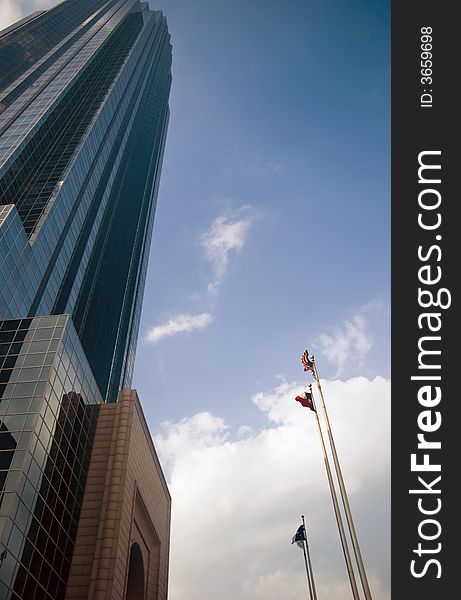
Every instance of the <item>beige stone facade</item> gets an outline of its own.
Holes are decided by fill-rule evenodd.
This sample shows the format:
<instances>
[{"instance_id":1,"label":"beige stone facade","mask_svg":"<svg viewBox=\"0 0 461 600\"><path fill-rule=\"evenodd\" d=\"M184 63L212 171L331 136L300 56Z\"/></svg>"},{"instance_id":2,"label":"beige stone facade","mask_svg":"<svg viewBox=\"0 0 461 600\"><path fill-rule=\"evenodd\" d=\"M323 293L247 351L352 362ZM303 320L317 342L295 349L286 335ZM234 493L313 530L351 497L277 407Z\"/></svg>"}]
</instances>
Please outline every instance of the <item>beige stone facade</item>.
<instances>
[{"instance_id":1,"label":"beige stone facade","mask_svg":"<svg viewBox=\"0 0 461 600\"><path fill-rule=\"evenodd\" d=\"M101 405L89 470L85 493L65 600L166 600L168 591L168 571L171 499L136 392L130 389L120 391L118 403Z\"/></svg>"}]
</instances>

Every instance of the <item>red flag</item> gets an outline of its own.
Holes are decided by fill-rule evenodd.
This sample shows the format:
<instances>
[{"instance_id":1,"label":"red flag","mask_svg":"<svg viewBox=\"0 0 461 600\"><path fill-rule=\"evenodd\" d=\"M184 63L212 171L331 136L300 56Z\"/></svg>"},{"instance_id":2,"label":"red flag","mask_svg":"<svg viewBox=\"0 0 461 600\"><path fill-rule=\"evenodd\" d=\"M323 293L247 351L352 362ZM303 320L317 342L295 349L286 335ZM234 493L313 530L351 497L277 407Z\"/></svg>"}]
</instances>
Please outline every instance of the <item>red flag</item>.
<instances>
[{"instance_id":1,"label":"red flag","mask_svg":"<svg viewBox=\"0 0 461 600\"><path fill-rule=\"evenodd\" d=\"M295 399L296 401L300 402L303 407L310 408L310 410L314 411L315 413L315 410L312 399L312 394L307 392L304 392L302 396L296 396Z\"/></svg>"}]
</instances>

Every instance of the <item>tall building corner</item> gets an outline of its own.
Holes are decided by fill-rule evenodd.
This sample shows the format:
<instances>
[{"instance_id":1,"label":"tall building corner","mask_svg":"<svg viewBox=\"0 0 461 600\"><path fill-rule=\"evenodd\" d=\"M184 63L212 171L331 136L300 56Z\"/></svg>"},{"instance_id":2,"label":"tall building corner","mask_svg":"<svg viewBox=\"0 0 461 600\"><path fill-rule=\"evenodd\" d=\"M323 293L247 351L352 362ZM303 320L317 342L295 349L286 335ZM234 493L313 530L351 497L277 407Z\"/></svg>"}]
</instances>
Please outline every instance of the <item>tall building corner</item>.
<instances>
[{"instance_id":1,"label":"tall building corner","mask_svg":"<svg viewBox=\"0 0 461 600\"><path fill-rule=\"evenodd\" d=\"M168 592L168 566L171 499L136 392L131 387L143 294L169 117L168 101L171 84L171 43L165 16L140 0L66 0L47 10L35 12L0 32L0 600L131 599L166 600Z\"/></svg>"}]
</instances>

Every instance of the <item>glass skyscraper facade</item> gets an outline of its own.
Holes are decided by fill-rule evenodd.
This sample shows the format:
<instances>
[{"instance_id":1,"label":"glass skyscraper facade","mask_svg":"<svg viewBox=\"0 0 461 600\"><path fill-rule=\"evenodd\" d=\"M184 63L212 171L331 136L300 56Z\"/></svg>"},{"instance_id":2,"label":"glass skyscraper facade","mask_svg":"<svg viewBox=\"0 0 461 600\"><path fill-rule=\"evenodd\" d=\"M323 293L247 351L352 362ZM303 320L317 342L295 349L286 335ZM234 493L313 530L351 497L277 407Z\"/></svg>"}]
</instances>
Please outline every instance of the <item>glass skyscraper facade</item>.
<instances>
[{"instance_id":1,"label":"glass skyscraper facade","mask_svg":"<svg viewBox=\"0 0 461 600\"><path fill-rule=\"evenodd\" d=\"M0 599L64 599L99 404L116 401L118 391L131 383L145 277L169 115L168 100L171 83L171 43L164 15L138 0L66 0L48 11L39 11L0 32Z\"/></svg>"}]
</instances>

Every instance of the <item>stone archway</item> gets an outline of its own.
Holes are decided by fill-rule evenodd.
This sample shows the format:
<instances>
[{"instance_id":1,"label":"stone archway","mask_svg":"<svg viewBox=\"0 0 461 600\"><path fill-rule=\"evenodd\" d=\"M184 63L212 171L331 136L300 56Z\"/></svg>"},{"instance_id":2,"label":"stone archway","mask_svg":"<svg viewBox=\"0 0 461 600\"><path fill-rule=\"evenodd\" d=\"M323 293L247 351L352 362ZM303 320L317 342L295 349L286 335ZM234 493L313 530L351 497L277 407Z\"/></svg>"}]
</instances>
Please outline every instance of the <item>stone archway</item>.
<instances>
[{"instance_id":1,"label":"stone archway","mask_svg":"<svg viewBox=\"0 0 461 600\"><path fill-rule=\"evenodd\" d=\"M144 566L142 552L139 544L135 542L131 545L129 564L127 587L125 600L144 600L145 596L145 583Z\"/></svg>"}]
</instances>

